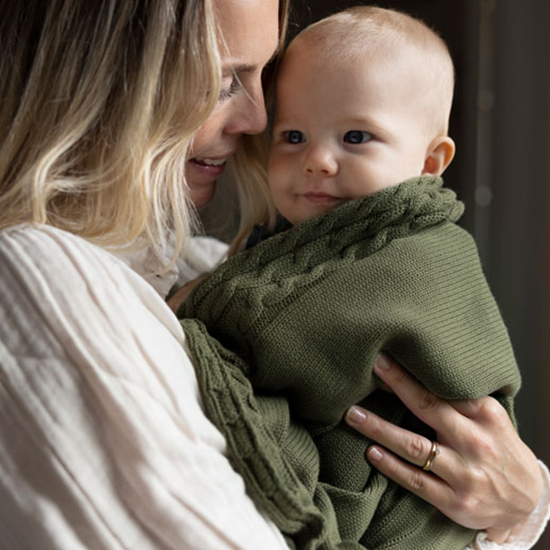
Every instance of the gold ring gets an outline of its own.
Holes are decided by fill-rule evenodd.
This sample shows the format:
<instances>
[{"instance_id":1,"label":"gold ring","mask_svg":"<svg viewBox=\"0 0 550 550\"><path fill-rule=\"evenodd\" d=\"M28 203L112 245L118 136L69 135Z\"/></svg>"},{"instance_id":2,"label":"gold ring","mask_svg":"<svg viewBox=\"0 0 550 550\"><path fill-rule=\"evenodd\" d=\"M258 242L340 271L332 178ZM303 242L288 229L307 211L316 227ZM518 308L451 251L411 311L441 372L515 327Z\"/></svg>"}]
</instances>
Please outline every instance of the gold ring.
<instances>
[{"instance_id":1,"label":"gold ring","mask_svg":"<svg viewBox=\"0 0 550 550\"><path fill-rule=\"evenodd\" d=\"M429 471L431 470L436 458L440 453L440 447L437 441L433 441L431 449L428 457L423 467L421 468L425 471Z\"/></svg>"}]
</instances>

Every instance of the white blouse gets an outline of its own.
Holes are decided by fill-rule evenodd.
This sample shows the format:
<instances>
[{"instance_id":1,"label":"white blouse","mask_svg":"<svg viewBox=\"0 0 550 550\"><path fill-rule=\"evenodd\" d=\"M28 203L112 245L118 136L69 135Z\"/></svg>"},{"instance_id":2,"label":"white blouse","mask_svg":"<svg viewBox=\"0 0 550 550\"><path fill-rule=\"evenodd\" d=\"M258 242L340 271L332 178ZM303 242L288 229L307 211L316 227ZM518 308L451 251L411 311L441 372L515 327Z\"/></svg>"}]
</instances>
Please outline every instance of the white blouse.
<instances>
[{"instance_id":1,"label":"white blouse","mask_svg":"<svg viewBox=\"0 0 550 550\"><path fill-rule=\"evenodd\" d=\"M179 272L173 270L160 277L150 269L160 254L118 257L75 236L50 227L23 225L0 231L0 547L15 550L45 550L282 549L287 547L277 528L260 514L245 492L243 481L227 461L225 440L202 412L196 377L185 349L185 337L176 318L162 299ZM220 259L226 248L215 240L195 240L182 273L190 278L209 268ZM515 546L495 546L511 550L531 548L544 525L550 508L547 486L534 526L528 527Z\"/></svg>"},{"instance_id":2,"label":"white blouse","mask_svg":"<svg viewBox=\"0 0 550 550\"><path fill-rule=\"evenodd\" d=\"M201 411L196 377L184 347L185 339L176 318L153 288L115 256L74 236L52 228L20 226L0 232L0 547L12 550L225 549L286 549L283 538L271 523L263 518L245 493L244 484L225 458L225 440Z\"/></svg>"}]
</instances>

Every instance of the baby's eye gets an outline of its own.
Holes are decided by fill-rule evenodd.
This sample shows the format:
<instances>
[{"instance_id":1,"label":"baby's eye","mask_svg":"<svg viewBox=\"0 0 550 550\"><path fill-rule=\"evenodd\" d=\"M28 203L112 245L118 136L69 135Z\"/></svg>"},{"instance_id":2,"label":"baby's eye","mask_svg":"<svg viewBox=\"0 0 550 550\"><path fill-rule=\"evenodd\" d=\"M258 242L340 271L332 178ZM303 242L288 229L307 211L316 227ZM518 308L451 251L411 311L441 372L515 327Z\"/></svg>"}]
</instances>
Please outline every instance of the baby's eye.
<instances>
[{"instance_id":1,"label":"baby's eye","mask_svg":"<svg viewBox=\"0 0 550 550\"><path fill-rule=\"evenodd\" d=\"M291 144L299 144L305 142L305 136L301 131L293 130L289 130L291 131L287 131L283 132L283 137L285 141Z\"/></svg>"},{"instance_id":2,"label":"baby's eye","mask_svg":"<svg viewBox=\"0 0 550 550\"><path fill-rule=\"evenodd\" d=\"M344 142L352 144L359 144L367 142L371 140L373 136L369 132L356 130L351 130L346 133L344 137Z\"/></svg>"}]
</instances>

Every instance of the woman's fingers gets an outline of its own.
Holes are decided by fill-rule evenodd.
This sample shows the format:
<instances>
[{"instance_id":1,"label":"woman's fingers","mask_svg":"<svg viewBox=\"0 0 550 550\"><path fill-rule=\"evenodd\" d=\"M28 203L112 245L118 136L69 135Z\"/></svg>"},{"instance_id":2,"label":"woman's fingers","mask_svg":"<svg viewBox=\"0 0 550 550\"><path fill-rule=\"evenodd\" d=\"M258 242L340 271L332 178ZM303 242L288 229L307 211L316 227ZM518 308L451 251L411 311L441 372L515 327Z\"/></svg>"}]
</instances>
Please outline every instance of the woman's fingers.
<instances>
[{"instance_id":1,"label":"woman's fingers","mask_svg":"<svg viewBox=\"0 0 550 550\"><path fill-rule=\"evenodd\" d=\"M432 450L432 442L426 438L394 425L358 407L352 407L346 417L349 424L377 444L368 449L367 458L379 471L435 506L443 513L461 525L475 529L485 529L492 540L504 540L508 532L518 530L536 505L542 492L543 482L536 458L519 437L505 409L493 397L483 397L475 400L447 402L436 397L389 357L381 356L377 361L374 373L399 397L412 413L435 430L441 452L436 458L429 473L422 470Z\"/></svg>"},{"instance_id":2,"label":"woman's fingers","mask_svg":"<svg viewBox=\"0 0 550 550\"><path fill-rule=\"evenodd\" d=\"M464 423L467 419L456 411L448 402L439 398L429 391L396 362L386 354L379 354L374 367L374 372L399 398L414 415L431 427L438 433L444 433L447 438L453 439L456 433L464 433Z\"/></svg>"},{"instance_id":3,"label":"woman's fingers","mask_svg":"<svg viewBox=\"0 0 550 550\"><path fill-rule=\"evenodd\" d=\"M359 407L350 407L346 416L346 420L351 426L370 439L389 450L394 454L412 464L414 469L420 471L432 454L432 441L420 435L399 427ZM440 454L433 457L431 471L446 482L452 485L455 481L455 473L457 469L463 467L460 457L451 449L440 443ZM388 467L385 456L381 465ZM396 465L395 457L392 458L391 465ZM373 452L379 447L373 447ZM391 453L385 454L392 457ZM376 463L377 469L380 464Z\"/></svg>"},{"instance_id":4,"label":"woman's fingers","mask_svg":"<svg viewBox=\"0 0 550 550\"><path fill-rule=\"evenodd\" d=\"M386 450L377 446L371 446L367 452L367 458L375 466L377 470L403 487L434 506L451 519L463 525L473 529L486 529L489 539L497 543L502 543L507 540L511 530L505 527L492 528L489 522L475 513L475 510L469 511L468 502L477 500L462 497L438 476L425 472L414 466L403 462Z\"/></svg>"},{"instance_id":5,"label":"woman's fingers","mask_svg":"<svg viewBox=\"0 0 550 550\"><path fill-rule=\"evenodd\" d=\"M366 455L369 461L383 474L411 492L435 506L444 513L448 510L451 510L456 503L456 495L450 486L438 476L424 471L418 467L404 462L382 447L376 446L371 446L367 451Z\"/></svg>"}]
</instances>

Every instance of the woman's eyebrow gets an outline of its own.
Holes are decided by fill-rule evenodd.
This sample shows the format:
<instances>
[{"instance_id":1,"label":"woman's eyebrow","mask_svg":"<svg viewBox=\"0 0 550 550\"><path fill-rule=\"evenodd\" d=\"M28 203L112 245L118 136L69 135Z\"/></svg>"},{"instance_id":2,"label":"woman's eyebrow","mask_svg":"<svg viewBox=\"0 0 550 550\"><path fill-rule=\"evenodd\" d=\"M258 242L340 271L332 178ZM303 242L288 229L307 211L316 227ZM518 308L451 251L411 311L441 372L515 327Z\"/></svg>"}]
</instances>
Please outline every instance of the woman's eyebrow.
<instances>
[{"instance_id":1,"label":"woman's eyebrow","mask_svg":"<svg viewBox=\"0 0 550 550\"><path fill-rule=\"evenodd\" d=\"M232 65L230 64L222 69L222 74L226 74L235 73L240 74L253 72L257 70L259 66L258 64L240 64ZM276 48L268 61L264 64L262 68L268 65L277 57L280 48Z\"/></svg>"},{"instance_id":2,"label":"woman's eyebrow","mask_svg":"<svg viewBox=\"0 0 550 550\"><path fill-rule=\"evenodd\" d=\"M243 64L238 65L230 65L224 68L222 72L224 74L236 73L238 74L254 72L257 68L257 65Z\"/></svg>"}]
</instances>

